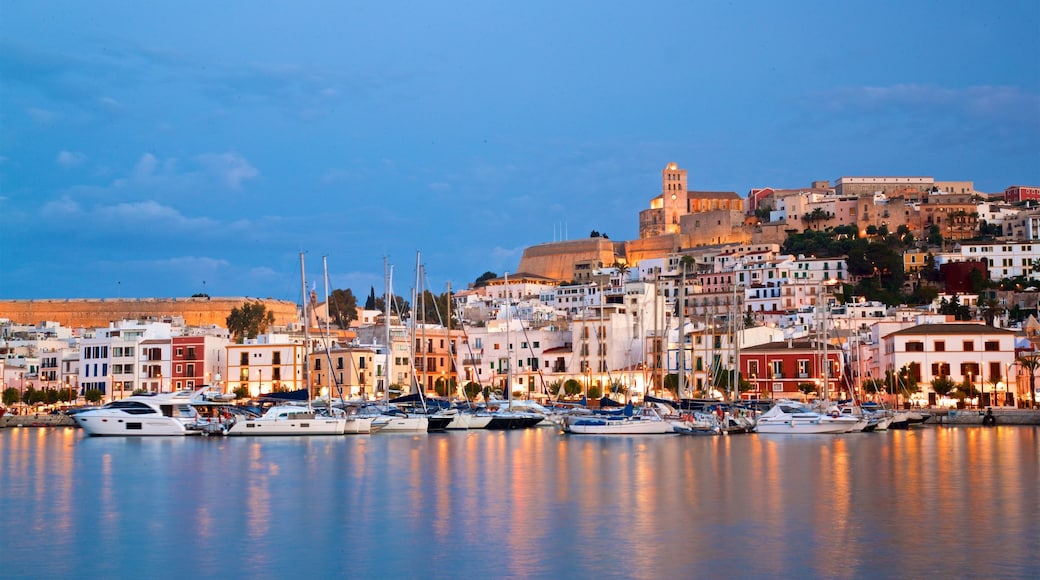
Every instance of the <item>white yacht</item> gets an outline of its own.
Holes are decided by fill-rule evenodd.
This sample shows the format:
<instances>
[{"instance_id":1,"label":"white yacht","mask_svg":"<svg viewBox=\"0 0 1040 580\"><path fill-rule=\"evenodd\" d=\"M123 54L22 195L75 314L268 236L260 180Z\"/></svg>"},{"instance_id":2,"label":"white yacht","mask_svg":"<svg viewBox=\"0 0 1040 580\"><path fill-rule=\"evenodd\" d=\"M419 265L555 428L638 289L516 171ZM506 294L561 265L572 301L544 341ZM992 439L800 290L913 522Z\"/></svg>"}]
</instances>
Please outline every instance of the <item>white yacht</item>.
<instances>
[{"instance_id":1,"label":"white yacht","mask_svg":"<svg viewBox=\"0 0 1040 580\"><path fill-rule=\"evenodd\" d=\"M675 434L676 430L671 422L664 420L655 409L649 406L644 406L635 411L617 415L595 414L569 415L564 420L563 432L573 434L620 435Z\"/></svg>"},{"instance_id":2,"label":"white yacht","mask_svg":"<svg viewBox=\"0 0 1040 580\"><path fill-rule=\"evenodd\" d=\"M866 424L866 420L858 417L826 414L814 412L807 406L799 402L787 400L779 400L773 407L758 417L754 430L759 433L821 434L831 434L861 431Z\"/></svg>"},{"instance_id":3,"label":"white yacht","mask_svg":"<svg viewBox=\"0 0 1040 580\"><path fill-rule=\"evenodd\" d=\"M73 415L74 420L88 436L185 436L188 432L185 426L196 421L199 415L191 405L193 390L170 393L132 395L123 399L111 402L99 408L85 411Z\"/></svg>"},{"instance_id":4,"label":"white yacht","mask_svg":"<svg viewBox=\"0 0 1040 580\"><path fill-rule=\"evenodd\" d=\"M343 416L341 411L332 415L323 415L305 406L286 404L272 406L260 417L237 421L226 430L225 434L231 436L286 435L344 435L346 427L347 419Z\"/></svg>"}]
</instances>

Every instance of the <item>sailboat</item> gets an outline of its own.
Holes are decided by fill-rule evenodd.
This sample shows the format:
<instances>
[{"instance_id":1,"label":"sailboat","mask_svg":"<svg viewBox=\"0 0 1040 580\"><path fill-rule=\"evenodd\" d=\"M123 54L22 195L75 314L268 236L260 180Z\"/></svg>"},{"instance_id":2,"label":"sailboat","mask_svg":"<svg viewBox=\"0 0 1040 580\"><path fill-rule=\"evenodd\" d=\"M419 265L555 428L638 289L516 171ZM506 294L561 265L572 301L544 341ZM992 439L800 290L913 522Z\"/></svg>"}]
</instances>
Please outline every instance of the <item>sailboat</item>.
<instances>
[{"instance_id":1,"label":"sailboat","mask_svg":"<svg viewBox=\"0 0 1040 580\"><path fill-rule=\"evenodd\" d=\"M329 391L327 400L330 408L337 409L336 415L342 414L345 421L344 434L367 434L373 431L372 423L378 414L367 413L358 405L349 405L343 398L343 390L338 377L333 370L333 363L330 351L330 326L331 312L329 308L329 288L327 264L327 258L323 256L323 266L324 286L326 310L325 331L323 338L326 359L329 371ZM331 389L333 384L336 385L340 400L337 404L332 404L332 394Z\"/></svg>"},{"instance_id":2,"label":"sailboat","mask_svg":"<svg viewBox=\"0 0 1040 580\"><path fill-rule=\"evenodd\" d=\"M391 303L393 299L392 286L392 268L384 258L385 286L384 304L385 342L385 366L384 399L380 414L373 422L373 427L378 428L378 432L427 432L429 427L429 420L425 415L408 413L391 404L389 398L389 392L392 364L392 347L390 326L391 316Z\"/></svg>"},{"instance_id":3,"label":"sailboat","mask_svg":"<svg viewBox=\"0 0 1040 580\"><path fill-rule=\"evenodd\" d=\"M310 401L306 354L309 338L307 331L309 323L307 305L308 301L304 270L304 257L301 251L300 256L301 278L303 285L303 303L302 308L304 332L303 376L304 388L307 394L305 406L291 403L277 404L271 407L261 416L236 422L227 429L226 434L230 436L253 435L344 435L347 420L342 415L342 411L330 408L322 413L316 412Z\"/></svg>"},{"instance_id":4,"label":"sailboat","mask_svg":"<svg viewBox=\"0 0 1040 580\"><path fill-rule=\"evenodd\" d=\"M512 361L512 353L510 333L511 319L511 308L510 291L508 287L508 272L505 276L506 294L505 316L506 326L506 369L507 373L505 393L506 397L504 408L500 405L498 410L491 412L491 418L485 428L492 430L511 430L532 427L542 422L545 418L544 416L517 410L513 408Z\"/></svg>"}]
</instances>

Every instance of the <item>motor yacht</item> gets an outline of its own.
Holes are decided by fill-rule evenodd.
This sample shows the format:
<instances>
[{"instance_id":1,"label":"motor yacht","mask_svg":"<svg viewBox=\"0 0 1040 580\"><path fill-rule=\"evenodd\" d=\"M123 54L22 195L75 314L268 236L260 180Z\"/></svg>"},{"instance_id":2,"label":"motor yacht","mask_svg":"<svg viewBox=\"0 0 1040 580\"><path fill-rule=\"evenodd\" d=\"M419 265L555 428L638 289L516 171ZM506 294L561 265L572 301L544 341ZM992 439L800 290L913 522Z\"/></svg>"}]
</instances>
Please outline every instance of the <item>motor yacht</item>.
<instances>
[{"instance_id":1,"label":"motor yacht","mask_svg":"<svg viewBox=\"0 0 1040 580\"><path fill-rule=\"evenodd\" d=\"M301 405L283 404L272 406L259 417L237 421L226 429L225 434L231 436L288 435L344 435L347 421L341 410L333 409L331 414L322 409L309 408Z\"/></svg>"},{"instance_id":2,"label":"motor yacht","mask_svg":"<svg viewBox=\"0 0 1040 580\"><path fill-rule=\"evenodd\" d=\"M139 394L111 402L99 408L79 412L72 416L77 425L89 436L185 436L188 432L186 426L196 421L199 415L191 404L193 391L186 390L172 393Z\"/></svg>"},{"instance_id":3,"label":"motor yacht","mask_svg":"<svg viewBox=\"0 0 1040 580\"><path fill-rule=\"evenodd\" d=\"M866 424L866 420L858 417L827 414L812 411L809 407L799 402L787 400L779 400L773 407L758 417L755 426L755 431L759 433L823 434L834 434L861 431Z\"/></svg>"}]
</instances>

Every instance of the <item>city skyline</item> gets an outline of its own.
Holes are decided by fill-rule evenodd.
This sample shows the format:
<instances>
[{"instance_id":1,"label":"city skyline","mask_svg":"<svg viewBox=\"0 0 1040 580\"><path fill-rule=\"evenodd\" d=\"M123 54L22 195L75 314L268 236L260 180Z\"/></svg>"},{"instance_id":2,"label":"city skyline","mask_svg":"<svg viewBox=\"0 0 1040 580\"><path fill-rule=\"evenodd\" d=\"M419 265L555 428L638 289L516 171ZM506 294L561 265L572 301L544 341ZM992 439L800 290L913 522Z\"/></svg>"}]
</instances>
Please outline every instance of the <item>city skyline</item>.
<instances>
[{"instance_id":1,"label":"city skyline","mask_svg":"<svg viewBox=\"0 0 1040 580\"><path fill-rule=\"evenodd\" d=\"M936 7L929 3L874 3L851 6L804 2L696 6L661 1L647 6L470 5L466 4L345 6L306 2L287 8L243 3L135 6L117 2L29 4L5 3L0 31L0 185L0 299L189 296L196 293L300 300L299 253L306 252L307 279L322 290L321 256L328 256L330 287L382 294L384 255L395 265L395 294L414 285L415 252L421 250L431 292L463 287L489 269L500 275L517 267L523 248L565 237L578 240L596 229L619 241L638 237L638 215L660 191L660 170L671 161L689 171L689 188L746 193L753 187L808 187L811 181L858 175L929 175L941 180L972 180L979 191L996 192L1012 185L1040 185L1040 49L1040 5L1032 2Z\"/></svg>"}]
</instances>

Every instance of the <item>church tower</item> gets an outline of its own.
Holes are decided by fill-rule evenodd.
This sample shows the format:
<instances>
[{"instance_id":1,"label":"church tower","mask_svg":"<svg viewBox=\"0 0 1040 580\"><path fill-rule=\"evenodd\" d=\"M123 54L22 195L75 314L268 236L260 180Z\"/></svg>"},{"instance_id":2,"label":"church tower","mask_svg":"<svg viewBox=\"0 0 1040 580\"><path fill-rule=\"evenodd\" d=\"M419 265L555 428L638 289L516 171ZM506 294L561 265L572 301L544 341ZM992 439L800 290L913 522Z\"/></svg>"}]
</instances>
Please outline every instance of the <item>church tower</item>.
<instances>
[{"instance_id":1,"label":"church tower","mask_svg":"<svg viewBox=\"0 0 1040 580\"><path fill-rule=\"evenodd\" d=\"M680 216L689 214L689 203L687 189L687 171L679 168L675 162L669 163L662 172L662 195L664 211L664 232L669 233L680 233L679 224Z\"/></svg>"}]
</instances>

